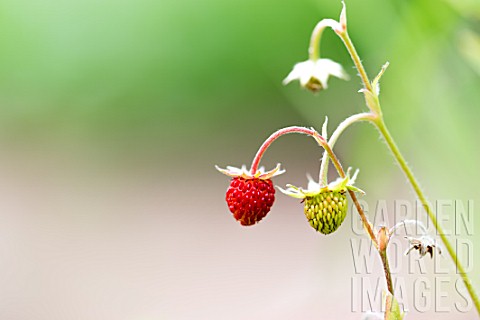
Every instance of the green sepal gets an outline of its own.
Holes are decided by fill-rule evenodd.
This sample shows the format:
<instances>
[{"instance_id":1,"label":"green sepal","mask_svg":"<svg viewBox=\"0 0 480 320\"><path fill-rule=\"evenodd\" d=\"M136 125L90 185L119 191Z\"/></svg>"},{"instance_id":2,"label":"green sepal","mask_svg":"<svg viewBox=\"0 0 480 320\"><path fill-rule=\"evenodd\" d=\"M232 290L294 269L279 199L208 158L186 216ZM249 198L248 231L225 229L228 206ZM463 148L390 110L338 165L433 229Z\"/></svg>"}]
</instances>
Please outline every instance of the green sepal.
<instances>
[{"instance_id":1,"label":"green sepal","mask_svg":"<svg viewBox=\"0 0 480 320\"><path fill-rule=\"evenodd\" d=\"M294 198L303 199L307 197L313 197L321 193L330 192L339 192L349 190L360 193L365 194L365 192L353 185L355 181L358 174L359 170L357 169L351 178L350 175L351 168L348 168L346 174L344 178L340 178L330 183L326 186L322 186L318 183L314 181L311 177L308 177L308 181L309 180L307 189L300 188L290 184L286 184L286 189L276 186L283 193Z\"/></svg>"},{"instance_id":2,"label":"green sepal","mask_svg":"<svg viewBox=\"0 0 480 320\"><path fill-rule=\"evenodd\" d=\"M389 62L386 62L382 67L379 73L372 82L371 84L373 89L377 96L381 93L380 92L379 82L384 73L388 67L389 66Z\"/></svg>"}]
</instances>

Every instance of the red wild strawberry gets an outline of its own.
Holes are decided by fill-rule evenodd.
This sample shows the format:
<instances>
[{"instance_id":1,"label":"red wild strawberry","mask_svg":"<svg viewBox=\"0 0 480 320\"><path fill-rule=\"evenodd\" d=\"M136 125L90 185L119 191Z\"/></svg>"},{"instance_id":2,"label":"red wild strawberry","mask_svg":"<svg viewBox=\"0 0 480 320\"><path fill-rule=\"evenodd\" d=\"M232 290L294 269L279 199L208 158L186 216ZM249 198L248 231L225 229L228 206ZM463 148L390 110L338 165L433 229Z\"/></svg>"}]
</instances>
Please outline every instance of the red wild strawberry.
<instances>
[{"instance_id":1,"label":"red wild strawberry","mask_svg":"<svg viewBox=\"0 0 480 320\"><path fill-rule=\"evenodd\" d=\"M265 173L262 167L253 175L243 167L241 169L230 167L224 169L216 168L221 172L233 178L226 193L226 202L235 219L245 226L253 225L263 219L270 210L274 202L275 196L275 190L272 182L270 178L283 172L278 164L275 169Z\"/></svg>"},{"instance_id":2,"label":"red wild strawberry","mask_svg":"<svg viewBox=\"0 0 480 320\"><path fill-rule=\"evenodd\" d=\"M275 191L272 181L269 179L245 179L241 177L237 177L232 179L229 187L226 193L226 200L229 208L236 220L238 220L244 226L252 225L258 222L266 216L273 204Z\"/></svg>"}]
</instances>

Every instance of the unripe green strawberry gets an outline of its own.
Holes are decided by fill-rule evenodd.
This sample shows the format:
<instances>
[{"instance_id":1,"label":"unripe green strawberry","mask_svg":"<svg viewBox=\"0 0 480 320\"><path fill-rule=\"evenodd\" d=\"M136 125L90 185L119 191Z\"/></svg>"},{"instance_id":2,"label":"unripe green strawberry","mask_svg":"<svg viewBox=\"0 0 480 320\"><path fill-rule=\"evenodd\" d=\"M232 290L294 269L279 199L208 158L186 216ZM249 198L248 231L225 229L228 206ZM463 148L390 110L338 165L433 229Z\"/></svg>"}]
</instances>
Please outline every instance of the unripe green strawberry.
<instances>
[{"instance_id":1,"label":"unripe green strawberry","mask_svg":"<svg viewBox=\"0 0 480 320\"><path fill-rule=\"evenodd\" d=\"M346 194L348 190L355 191L363 193L363 191L353 186L355 180L358 173L358 169L352 178L350 178L350 167L344 178L340 178L333 182L327 185L321 185L310 178L307 189L298 188L292 185L288 185L286 190L279 188L283 193L295 198L303 199L305 216L308 220L310 225L316 230L326 235L336 231L343 222L346 216L348 205Z\"/></svg>"},{"instance_id":2,"label":"unripe green strawberry","mask_svg":"<svg viewBox=\"0 0 480 320\"><path fill-rule=\"evenodd\" d=\"M304 213L311 226L318 231L324 234L329 234L337 230L344 220L346 216L348 204L346 194L346 189L338 191L324 191L315 195L305 197L304 204Z\"/></svg>"}]
</instances>

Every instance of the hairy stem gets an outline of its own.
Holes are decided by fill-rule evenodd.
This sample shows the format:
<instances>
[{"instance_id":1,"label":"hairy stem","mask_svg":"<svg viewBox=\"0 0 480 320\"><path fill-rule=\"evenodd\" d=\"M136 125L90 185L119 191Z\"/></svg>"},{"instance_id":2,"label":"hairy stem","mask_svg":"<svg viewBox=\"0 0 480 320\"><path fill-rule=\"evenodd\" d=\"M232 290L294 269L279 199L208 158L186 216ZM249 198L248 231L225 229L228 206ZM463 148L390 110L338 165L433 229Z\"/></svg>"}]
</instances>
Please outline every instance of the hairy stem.
<instances>
[{"instance_id":1,"label":"hairy stem","mask_svg":"<svg viewBox=\"0 0 480 320\"><path fill-rule=\"evenodd\" d=\"M372 226L365 214L353 190L348 190L351 198L354 203L358 213L360 216L364 227L371 240L375 245L381 257L388 289L393 296L393 290L391 273L389 268L388 261L385 249L382 251L379 247L379 245ZM324 148L328 155L331 159L341 178L345 178L345 172L339 162L338 159L328 144L322 145L322 142L318 141Z\"/></svg>"},{"instance_id":2,"label":"hairy stem","mask_svg":"<svg viewBox=\"0 0 480 320\"><path fill-rule=\"evenodd\" d=\"M358 201L358 200L354 192L354 191L349 190L350 197L351 197L358 212L362 221L362 223L368 235L372 241L375 245L377 248L377 242L375 234L372 226L365 214L362 207Z\"/></svg>"},{"instance_id":3,"label":"hairy stem","mask_svg":"<svg viewBox=\"0 0 480 320\"><path fill-rule=\"evenodd\" d=\"M450 242L444 233L435 216L429 204L414 175L392 137L385 124L382 113L380 104L376 93L372 91L372 86L358 54L346 30L345 32L339 34L345 45L358 71L366 90L364 93L368 102L368 94L374 94L377 99L375 105L367 104L370 109L377 117L370 120L378 129L382 137L410 183L420 201L424 207L429 217L441 238L460 275L475 306L478 313L480 314L480 301L462 264L458 258Z\"/></svg>"},{"instance_id":4,"label":"hairy stem","mask_svg":"<svg viewBox=\"0 0 480 320\"><path fill-rule=\"evenodd\" d=\"M323 147L330 158L331 158L333 163L341 178L345 178L346 174L340 162L329 145L325 138L320 135L316 130L297 126L292 126L278 130L272 134L265 141L259 149L252 163L251 170L251 174L254 175L258 169L261 158L271 144L282 135L293 133L299 133L309 135L313 137L321 147ZM378 248L376 237L372 226L365 214L354 192L349 189L349 193L361 218L363 225L376 248ZM387 283L391 282L391 277L387 261L387 264L384 263L384 271L385 269ZM391 284L388 290L390 291ZM382 263L384 260L382 257Z\"/></svg>"},{"instance_id":5,"label":"hairy stem","mask_svg":"<svg viewBox=\"0 0 480 320\"><path fill-rule=\"evenodd\" d=\"M376 117L374 113L361 113L350 116L341 123L339 125L335 130L328 141L329 146L333 149L336 142L340 136L344 131L347 128L354 123L362 121L367 121L371 120ZM325 185L327 184L328 165L330 156L323 156L319 174L319 183Z\"/></svg>"},{"instance_id":6,"label":"hairy stem","mask_svg":"<svg viewBox=\"0 0 480 320\"><path fill-rule=\"evenodd\" d=\"M354 192L348 189L350 195L361 218L363 225L372 241L377 245L376 237L372 226L365 214ZM325 151L331 159L338 173L341 178L345 178L346 174L338 159L329 145L324 139L320 140L319 138L322 138L317 132L315 137L317 141L325 150Z\"/></svg>"},{"instance_id":7,"label":"hairy stem","mask_svg":"<svg viewBox=\"0 0 480 320\"><path fill-rule=\"evenodd\" d=\"M325 28L329 27L333 29L338 28L339 23L337 21L330 19L323 19L316 25L313 31L310 39L309 50L309 59L313 61L317 61L320 57L320 43L321 37Z\"/></svg>"},{"instance_id":8,"label":"hairy stem","mask_svg":"<svg viewBox=\"0 0 480 320\"><path fill-rule=\"evenodd\" d=\"M392 280L392 279L389 267L388 259L387 255L386 250L381 251L380 249L379 252L382 262L384 268L385 276L387 284L388 291L393 295L394 295Z\"/></svg>"},{"instance_id":9,"label":"hairy stem","mask_svg":"<svg viewBox=\"0 0 480 320\"><path fill-rule=\"evenodd\" d=\"M270 135L261 146L257 152L252 162L251 169L250 171L253 176L257 172L259 164L263 155L271 144L277 139L281 136L287 134L294 133L307 134L305 135L315 136L316 131L315 130L297 126L293 126L289 127L283 128L277 131Z\"/></svg>"},{"instance_id":10,"label":"hairy stem","mask_svg":"<svg viewBox=\"0 0 480 320\"><path fill-rule=\"evenodd\" d=\"M358 71L366 90L372 91L372 87L367 74L365 70L358 54L349 36L347 31L338 34L343 41L354 63L356 68Z\"/></svg>"},{"instance_id":11,"label":"hairy stem","mask_svg":"<svg viewBox=\"0 0 480 320\"><path fill-rule=\"evenodd\" d=\"M418 197L431 221L454 263L460 276L461 277L478 312L480 315L480 302L468 276L461 262L458 258L454 249L437 220L435 215L420 186L414 175L389 132L382 118L379 118L373 122L377 127L397 162L409 181Z\"/></svg>"}]
</instances>

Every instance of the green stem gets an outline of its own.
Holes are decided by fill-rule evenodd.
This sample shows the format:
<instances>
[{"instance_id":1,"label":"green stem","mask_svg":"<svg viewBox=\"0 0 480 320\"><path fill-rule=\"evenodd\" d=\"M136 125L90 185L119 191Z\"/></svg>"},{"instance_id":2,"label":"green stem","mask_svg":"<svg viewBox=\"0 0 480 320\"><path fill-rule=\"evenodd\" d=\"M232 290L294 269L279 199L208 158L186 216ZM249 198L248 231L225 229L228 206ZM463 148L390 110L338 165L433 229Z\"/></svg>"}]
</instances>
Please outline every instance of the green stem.
<instances>
[{"instance_id":1,"label":"green stem","mask_svg":"<svg viewBox=\"0 0 480 320\"><path fill-rule=\"evenodd\" d=\"M366 90L364 92L367 101L368 103L369 95L375 95L376 101L375 105L367 104L370 109L377 117L370 120L378 129L396 160L412 186L418 198L424 207L429 217L441 238L443 243L452 259L460 275L479 314L480 314L480 302L476 293L464 269L453 248L438 222L427 200L416 179L388 130L384 122L380 104L376 93L372 91L372 86L358 54L347 32L337 33L343 41L358 71Z\"/></svg>"},{"instance_id":2,"label":"green stem","mask_svg":"<svg viewBox=\"0 0 480 320\"><path fill-rule=\"evenodd\" d=\"M363 82L366 90L372 91L372 87L366 72L361 61L359 56L349 36L347 31L338 34L343 41L356 67Z\"/></svg>"},{"instance_id":3,"label":"green stem","mask_svg":"<svg viewBox=\"0 0 480 320\"><path fill-rule=\"evenodd\" d=\"M339 27L339 23L337 21L330 19L323 19L317 24L312 32L310 40L309 49L309 60L315 61L320 58L320 43L321 37L325 28L328 27L335 29Z\"/></svg>"},{"instance_id":4,"label":"green stem","mask_svg":"<svg viewBox=\"0 0 480 320\"><path fill-rule=\"evenodd\" d=\"M351 116L346 119L337 127L328 141L329 146L333 149L336 142L345 129L354 123L362 121L366 121L370 120L370 121L376 117L375 114L369 113L362 113L356 114ZM328 169L329 157L325 155L322 159L321 167L319 174L319 183L327 186L327 179Z\"/></svg>"},{"instance_id":5,"label":"green stem","mask_svg":"<svg viewBox=\"0 0 480 320\"><path fill-rule=\"evenodd\" d=\"M359 203L354 191L348 189L348 191L361 218L363 225L367 232L367 233L377 249L381 258L385 274L388 289L391 294L394 295L393 290L391 274L386 253L386 250L381 251L374 231L372 226L365 214L362 207ZM342 167L338 159L328 144L322 144L322 140L317 142L322 145L335 166L341 178L345 178L345 172Z\"/></svg>"},{"instance_id":6,"label":"green stem","mask_svg":"<svg viewBox=\"0 0 480 320\"><path fill-rule=\"evenodd\" d=\"M325 27L325 26L320 25L320 23L315 26L315 27L312 33L310 41L309 50L309 59L313 61L315 61L319 59L320 55L320 48L319 44L320 42L321 36Z\"/></svg>"},{"instance_id":7,"label":"green stem","mask_svg":"<svg viewBox=\"0 0 480 320\"><path fill-rule=\"evenodd\" d=\"M354 191L348 190L349 194L353 201L358 213L360 216L364 227L371 240L374 244L378 251L381 258L385 274L388 289L391 294L394 295L391 274L389 266L386 252L386 248L380 248L371 223L369 222L367 217L356 196ZM338 159L333 151L329 145L324 138L320 136L316 132L314 136L318 143L320 145L324 148L329 158L331 158L334 165L338 173L341 178L345 178L346 175Z\"/></svg>"},{"instance_id":8,"label":"green stem","mask_svg":"<svg viewBox=\"0 0 480 320\"><path fill-rule=\"evenodd\" d=\"M386 250L381 251L380 249L379 252L382 262L384 268L385 276L387 284L388 291L393 295L394 295L392 280L392 279L389 267L388 259L387 255Z\"/></svg>"},{"instance_id":9,"label":"green stem","mask_svg":"<svg viewBox=\"0 0 480 320\"><path fill-rule=\"evenodd\" d=\"M462 264L458 258L454 249L444 232L441 226L438 222L434 213L413 173L407 163L397 146L386 126L383 118L379 118L376 120L372 121L377 127L388 146L390 150L408 179L428 215L448 252L454 262L458 272L460 275L466 287L479 314L480 314L480 301Z\"/></svg>"},{"instance_id":10,"label":"green stem","mask_svg":"<svg viewBox=\"0 0 480 320\"><path fill-rule=\"evenodd\" d=\"M361 218L363 225L372 241L377 248L377 243L375 234L372 226L365 214L353 190L348 190L351 197ZM338 173L341 178L345 178L346 174L337 157L325 139L317 133L316 133L314 137L317 141L317 143L323 147L328 155L331 159Z\"/></svg>"},{"instance_id":11,"label":"green stem","mask_svg":"<svg viewBox=\"0 0 480 320\"><path fill-rule=\"evenodd\" d=\"M257 152L252 162L250 173L253 175L255 175L258 169L261 160L264 154L271 144L277 139L282 136L286 134L295 133L299 133L309 135L315 138L316 141L318 141L318 135L315 130L297 126L293 126L284 128L278 130L272 134L266 139ZM320 138L324 140L322 136Z\"/></svg>"}]
</instances>

